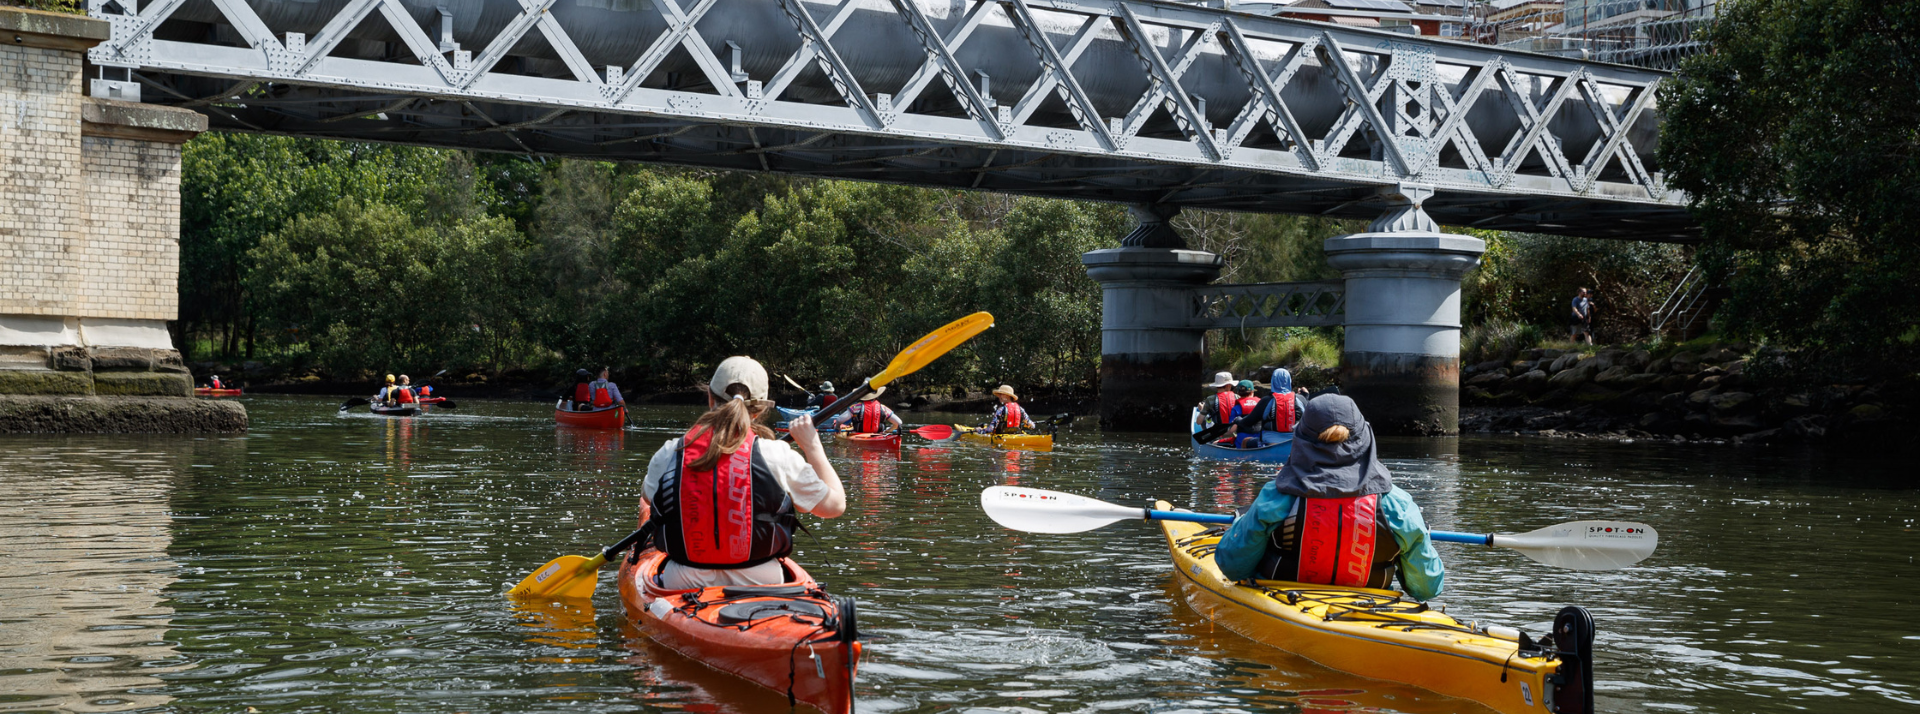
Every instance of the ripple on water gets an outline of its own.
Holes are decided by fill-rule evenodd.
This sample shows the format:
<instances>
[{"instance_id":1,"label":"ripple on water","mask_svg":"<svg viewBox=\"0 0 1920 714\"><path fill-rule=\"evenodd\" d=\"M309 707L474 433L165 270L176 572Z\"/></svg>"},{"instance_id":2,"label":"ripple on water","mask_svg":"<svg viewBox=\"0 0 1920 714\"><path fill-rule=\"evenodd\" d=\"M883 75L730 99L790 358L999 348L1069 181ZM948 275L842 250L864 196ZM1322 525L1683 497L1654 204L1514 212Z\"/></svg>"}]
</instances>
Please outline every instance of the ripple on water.
<instances>
[{"instance_id":1,"label":"ripple on water","mask_svg":"<svg viewBox=\"0 0 1920 714\"><path fill-rule=\"evenodd\" d=\"M609 585L592 606L514 609L499 596L505 586L557 554L586 553L629 532L645 459L696 412L682 408L635 408L635 428L610 440L555 433L547 405L466 400L464 413L409 420L335 416L329 399L247 397L255 431L243 437L0 437L0 644L0 674L0 710L488 712L785 711L784 695L749 687L656 645L628 627ZM1600 708L1610 712L1873 712L1920 707L1912 630L1905 616L1920 600L1897 574L1911 561L1906 536L1920 519L1920 498L1867 477L1898 466L1848 464L1786 452L1472 438L1449 441L1383 441L1383 456L1438 529L1513 532L1574 518L1633 517L1662 530L1662 550L1638 568L1608 574L1554 571L1501 551L1442 545L1449 568L1446 602L1453 615L1542 631L1562 604L1587 604L1600 622ZM995 484L1035 485L1137 504L1156 497L1211 512L1245 505L1273 473L1272 466L1196 463L1177 437L1067 432L1055 453L1007 453L965 444L909 445L898 459L836 450L830 454L852 494L847 518L811 522L799 556L820 580L861 602L861 629L875 636L859 682L862 712L1482 712L1474 705L1335 671L1221 629L1180 603L1157 530L1134 522L1064 537L1011 533L979 514L978 489Z\"/></svg>"}]
</instances>

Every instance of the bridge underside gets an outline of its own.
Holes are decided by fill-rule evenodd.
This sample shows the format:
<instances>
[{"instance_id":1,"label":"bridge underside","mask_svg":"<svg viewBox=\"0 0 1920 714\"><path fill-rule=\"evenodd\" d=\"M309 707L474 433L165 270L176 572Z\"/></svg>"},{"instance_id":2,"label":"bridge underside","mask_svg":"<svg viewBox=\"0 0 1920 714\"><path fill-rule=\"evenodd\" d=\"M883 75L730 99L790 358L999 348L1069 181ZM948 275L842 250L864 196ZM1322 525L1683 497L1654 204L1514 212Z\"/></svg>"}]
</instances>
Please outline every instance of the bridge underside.
<instances>
[{"instance_id":1,"label":"bridge underside","mask_svg":"<svg viewBox=\"0 0 1920 714\"><path fill-rule=\"evenodd\" d=\"M1429 216L1452 225L1615 238L1684 241L1696 236L1682 196L1664 186L1657 161L1659 72L1150 0L94 0L91 14L112 23L112 38L89 52L97 92L202 111L217 129L754 171L1090 200L1372 219L1389 208L1381 191L1420 190Z\"/></svg>"},{"instance_id":2,"label":"bridge underside","mask_svg":"<svg viewBox=\"0 0 1920 714\"><path fill-rule=\"evenodd\" d=\"M1388 207L1379 196L1379 185L1228 167L1167 164L1011 147L972 146L891 136L852 134L839 129L813 131L477 100L455 101L337 89L163 74L140 71L147 101L195 108L208 114L214 129L502 152L793 174L816 177L988 191L1079 200L1166 204L1234 211L1304 214L1371 220ZM1456 192L1437 193L1423 207L1442 224L1480 228L1637 239L1690 240L1697 229L1683 207L1597 201L1582 197ZM231 98L236 89L246 89L244 104Z\"/></svg>"}]
</instances>

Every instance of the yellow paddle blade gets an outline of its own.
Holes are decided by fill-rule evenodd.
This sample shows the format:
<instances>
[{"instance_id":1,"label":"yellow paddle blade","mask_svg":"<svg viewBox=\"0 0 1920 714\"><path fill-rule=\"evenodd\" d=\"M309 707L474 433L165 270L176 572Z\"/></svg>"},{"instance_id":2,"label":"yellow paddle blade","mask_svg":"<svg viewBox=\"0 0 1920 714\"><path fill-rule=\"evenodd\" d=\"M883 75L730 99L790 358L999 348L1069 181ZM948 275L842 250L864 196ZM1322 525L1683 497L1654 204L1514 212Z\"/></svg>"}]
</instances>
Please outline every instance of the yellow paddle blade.
<instances>
[{"instance_id":1,"label":"yellow paddle blade","mask_svg":"<svg viewBox=\"0 0 1920 714\"><path fill-rule=\"evenodd\" d=\"M994 319L991 314L983 311L956 320L924 336L899 353L881 373L869 379L867 384L877 389L896 379L913 373L994 324Z\"/></svg>"},{"instance_id":2,"label":"yellow paddle blade","mask_svg":"<svg viewBox=\"0 0 1920 714\"><path fill-rule=\"evenodd\" d=\"M524 579L509 592L509 596L518 597L591 598L598 583L598 568L606 562L603 555L589 556L567 555L550 561Z\"/></svg>"}]
</instances>

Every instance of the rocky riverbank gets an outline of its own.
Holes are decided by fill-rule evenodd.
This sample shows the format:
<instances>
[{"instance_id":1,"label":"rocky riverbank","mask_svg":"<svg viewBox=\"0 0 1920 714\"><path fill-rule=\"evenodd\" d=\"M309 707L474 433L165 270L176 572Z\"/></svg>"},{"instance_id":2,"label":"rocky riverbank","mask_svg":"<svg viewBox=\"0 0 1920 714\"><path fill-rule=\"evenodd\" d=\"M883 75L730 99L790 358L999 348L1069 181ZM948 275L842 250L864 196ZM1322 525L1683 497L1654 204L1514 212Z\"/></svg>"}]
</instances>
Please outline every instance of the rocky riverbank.
<instances>
[{"instance_id":1,"label":"rocky riverbank","mask_svg":"<svg viewBox=\"0 0 1920 714\"><path fill-rule=\"evenodd\" d=\"M1603 349L1591 354L1550 349L1530 349L1512 359L1482 362L1463 369L1461 432L1708 441L1751 443L1884 435L1904 429L1907 421L1898 406L1911 402L1900 388L1861 382L1822 384L1787 378L1754 378L1755 368L1785 366L1788 356L1777 349L1732 343L1657 355L1645 349ZM1784 369L1760 370L1785 374Z\"/></svg>"}]
</instances>

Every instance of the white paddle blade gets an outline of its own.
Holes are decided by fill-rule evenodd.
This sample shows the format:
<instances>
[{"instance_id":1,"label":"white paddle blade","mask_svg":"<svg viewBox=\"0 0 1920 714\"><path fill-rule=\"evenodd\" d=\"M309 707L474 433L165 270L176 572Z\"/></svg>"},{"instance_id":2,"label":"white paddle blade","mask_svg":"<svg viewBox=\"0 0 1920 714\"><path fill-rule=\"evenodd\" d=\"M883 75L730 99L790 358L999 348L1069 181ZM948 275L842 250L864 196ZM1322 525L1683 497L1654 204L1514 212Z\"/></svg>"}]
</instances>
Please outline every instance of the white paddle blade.
<instances>
[{"instance_id":1,"label":"white paddle blade","mask_svg":"<svg viewBox=\"0 0 1920 714\"><path fill-rule=\"evenodd\" d=\"M1551 526L1523 534L1493 536L1492 546L1515 550L1538 562L1575 570L1608 570L1628 567L1648 557L1657 548L1658 534L1652 527L1641 523L1613 521L1576 521Z\"/></svg>"},{"instance_id":2,"label":"white paddle blade","mask_svg":"<svg viewBox=\"0 0 1920 714\"><path fill-rule=\"evenodd\" d=\"M981 495L981 507L993 521L1009 529L1039 533L1076 533L1095 529L1123 520L1144 520L1144 509L1122 506L1063 492L1019 487L997 486L985 489Z\"/></svg>"}]
</instances>

